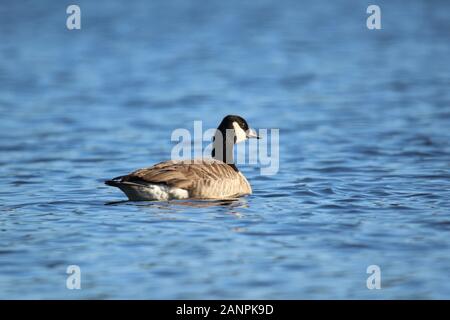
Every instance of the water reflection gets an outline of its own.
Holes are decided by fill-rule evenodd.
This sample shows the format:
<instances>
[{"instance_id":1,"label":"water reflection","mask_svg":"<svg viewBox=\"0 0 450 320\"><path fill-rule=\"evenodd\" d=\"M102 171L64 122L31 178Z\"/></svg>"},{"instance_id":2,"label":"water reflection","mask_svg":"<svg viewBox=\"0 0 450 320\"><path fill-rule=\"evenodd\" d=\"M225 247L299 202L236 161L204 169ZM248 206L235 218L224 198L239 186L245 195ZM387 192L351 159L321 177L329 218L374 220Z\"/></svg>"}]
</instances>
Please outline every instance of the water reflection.
<instances>
[{"instance_id":1,"label":"water reflection","mask_svg":"<svg viewBox=\"0 0 450 320\"><path fill-rule=\"evenodd\" d=\"M195 208L225 207L234 208L244 207L248 207L248 202L243 198L235 198L233 199L209 200L182 200L160 201L131 201L127 200L106 202L105 205L118 205L127 204L131 205L133 204L140 207L153 207L162 209L166 209L178 206L183 206Z\"/></svg>"}]
</instances>

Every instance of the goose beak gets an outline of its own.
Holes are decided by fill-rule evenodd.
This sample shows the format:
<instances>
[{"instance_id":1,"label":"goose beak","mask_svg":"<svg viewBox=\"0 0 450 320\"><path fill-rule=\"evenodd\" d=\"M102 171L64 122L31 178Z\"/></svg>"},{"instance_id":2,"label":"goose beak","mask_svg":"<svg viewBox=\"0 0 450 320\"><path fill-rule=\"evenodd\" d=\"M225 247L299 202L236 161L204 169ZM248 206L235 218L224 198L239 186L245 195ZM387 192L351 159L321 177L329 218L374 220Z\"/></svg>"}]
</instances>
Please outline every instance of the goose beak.
<instances>
[{"instance_id":1,"label":"goose beak","mask_svg":"<svg viewBox=\"0 0 450 320\"><path fill-rule=\"evenodd\" d=\"M250 128L246 132L246 136L248 139L253 138L260 139L260 138L257 134L255 130Z\"/></svg>"}]
</instances>

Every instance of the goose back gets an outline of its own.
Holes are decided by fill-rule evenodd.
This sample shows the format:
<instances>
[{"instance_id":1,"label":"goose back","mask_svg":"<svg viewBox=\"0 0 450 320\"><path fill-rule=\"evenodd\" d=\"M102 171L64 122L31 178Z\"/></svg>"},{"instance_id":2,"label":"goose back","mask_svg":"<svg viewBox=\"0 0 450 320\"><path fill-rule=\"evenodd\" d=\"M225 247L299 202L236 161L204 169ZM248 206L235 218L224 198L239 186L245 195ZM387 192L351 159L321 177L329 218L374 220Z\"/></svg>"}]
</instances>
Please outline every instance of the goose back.
<instances>
[{"instance_id":1,"label":"goose back","mask_svg":"<svg viewBox=\"0 0 450 320\"><path fill-rule=\"evenodd\" d=\"M121 182L132 182L140 184L162 184L170 187L179 188L188 191L190 198L209 199L219 199L236 197L253 193L252 189L246 178L237 170L235 166L229 165L219 160L214 159L202 160L173 160L162 162L150 167L137 170L125 176L119 177Z\"/></svg>"}]
</instances>

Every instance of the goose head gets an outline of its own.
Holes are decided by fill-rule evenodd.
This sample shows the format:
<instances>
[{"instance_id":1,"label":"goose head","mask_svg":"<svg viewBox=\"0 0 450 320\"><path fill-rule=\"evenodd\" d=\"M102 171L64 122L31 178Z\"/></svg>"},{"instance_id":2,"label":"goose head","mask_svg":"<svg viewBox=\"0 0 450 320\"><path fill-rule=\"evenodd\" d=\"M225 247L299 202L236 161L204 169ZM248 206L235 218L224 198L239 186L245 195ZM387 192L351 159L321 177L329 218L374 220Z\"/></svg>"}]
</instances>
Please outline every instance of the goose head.
<instances>
[{"instance_id":1,"label":"goose head","mask_svg":"<svg viewBox=\"0 0 450 320\"><path fill-rule=\"evenodd\" d=\"M238 143L246 140L247 139L254 138L258 139L260 138L257 134L255 130L250 128L246 120L240 116L234 115L227 115L222 121L217 129L217 131L221 133L223 138L233 138L233 143ZM232 130L232 136L226 134L228 130Z\"/></svg>"}]
</instances>

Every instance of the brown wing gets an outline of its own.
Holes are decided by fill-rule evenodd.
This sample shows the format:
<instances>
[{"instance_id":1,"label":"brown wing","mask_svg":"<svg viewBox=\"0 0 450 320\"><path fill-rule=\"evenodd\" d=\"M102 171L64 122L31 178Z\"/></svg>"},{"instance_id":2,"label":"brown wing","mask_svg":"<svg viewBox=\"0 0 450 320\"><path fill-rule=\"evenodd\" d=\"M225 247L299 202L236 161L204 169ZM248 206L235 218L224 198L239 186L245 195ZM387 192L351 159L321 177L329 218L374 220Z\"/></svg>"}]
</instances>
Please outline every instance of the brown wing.
<instances>
[{"instance_id":1,"label":"brown wing","mask_svg":"<svg viewBox=\"0 0 450 320\"><path fill-rule=\"evenodd\" d=\"M122 177L121 181L137 182L140 181L152 183L163 184L173 187L181 188L190 191L199 187L199 185L210 186L220 182L241 180L243 176L229 165L223 162L216 160L209 160L195 161L185 160L177 161L171 160L154 165L154 166L137 170L126 176Z\"/></svg>"}]
</instances>

